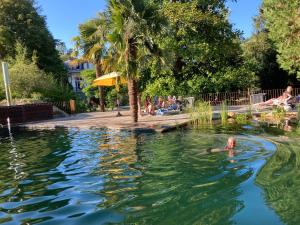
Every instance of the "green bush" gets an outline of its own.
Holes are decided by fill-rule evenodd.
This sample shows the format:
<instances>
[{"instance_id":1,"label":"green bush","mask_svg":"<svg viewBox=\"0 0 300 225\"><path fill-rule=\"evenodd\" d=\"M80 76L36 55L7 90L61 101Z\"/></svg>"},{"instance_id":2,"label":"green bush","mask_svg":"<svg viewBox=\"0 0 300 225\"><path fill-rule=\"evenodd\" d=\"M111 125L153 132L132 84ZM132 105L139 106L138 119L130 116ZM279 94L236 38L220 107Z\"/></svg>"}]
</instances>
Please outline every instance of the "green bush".
<instances>
[{"instance_id":1,"label":"green bush","mask_svg":"<svg viewBox=\"0 0 300 225\"><path fill-rule=\"evenodd\" d=\"M54 101L69 100L72 96L72 92L66 85L60 84L55 80L52 74L46 73L43 70L39 69L36 63L36 59L35 55L31 60L26 58L27 54L26 49L19 44L17 44L16 49L17 54L15 59L9 59L9 72L11 84L11 90L12 98L23 99L28 98L38 100L47 100ZM4 87L3 78L1 75L0 80L0 98L3 97Z\"/></svg>"},{"instance_id":2,"label":"green bush","mask_svg":"<svg viewBox=\"0 0 300 225\"><path fill-rule=\"evenodd\" d=\"M143 100L147 94L148 95L152 97L157 96L163 96L176 95L180 94L179 85L173 77L167 77L165 78L162 77L158 78L151 83L149 83L143 93Z\"/></svg>"},{"instance_id":3,"label":"green bush","mask_svg":"<svg viewBox=\"0 0 300 225\"><path fill-rule=\"evenodd\" d=\"M80 113L87 112L88 108L86 101L83 101L85 100L79 98L75 98L76 112L76 113Z\"/></svg>"},{"instance_id":4,"label":"green bush","mask_svg":"<svg viewBox=\"0 0 300 225\"><path fill-rule=\"evenodd\" d=\"M257 79L255 74L245 67L243 66L237 68L231 67L226 67L221 69L215 73L210 73L206 75L198 75L196 74L191 76L187 82L187 88L186 92L190 95L198 95L201 93L209 93L224 92L240 90L245 90L255 86Z\"/></svg>"},{"instance_id":5,"label":"green bush","mask_svg":"<svg viewBox=\"0 0 300 225\"><path fill-rule=\"evenodd\" d=\"M114 89L111 90L106 93L106 107L113 110L116 105L117 95L117 91Z\"/></svg>"},{"instance_id":6,"label":"green bush","mask_svg":"<svg viewBox=\"0 0 300 225\"><path fill-rule=\"evenodd\" d=\"M127 86L123 85L124 86L120 86L119 92L116 91L115 87L106 88L105 98L106 102L106 107L112 109L116 106L116 101L118 96L120 102L120 106L124 106L129 105L128 92Z\"/></svg>"}]
</instances>

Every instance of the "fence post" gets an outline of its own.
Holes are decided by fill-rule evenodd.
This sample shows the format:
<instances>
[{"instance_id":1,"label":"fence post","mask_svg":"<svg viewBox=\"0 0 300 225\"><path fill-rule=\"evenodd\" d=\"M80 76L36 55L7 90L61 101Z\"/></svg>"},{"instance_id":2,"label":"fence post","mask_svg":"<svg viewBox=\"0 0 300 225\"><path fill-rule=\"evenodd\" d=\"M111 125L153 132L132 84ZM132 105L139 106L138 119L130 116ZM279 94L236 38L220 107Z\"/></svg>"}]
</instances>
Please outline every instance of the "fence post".
<instances>
[{"instance_id":1,"label":"fence post","mask_svg":"<svg viewBox=\"0 0 300 225\"><path fill-rule=\"evenodd\" d=\"M71 114L74 114L76 111L76 107L75 100L70 100L70 110Z\"/></svg>"},{"instance_id":2,"label":"fence post","mask_svg":"<svg viewBox=\"0 0 300 225\"><path fill-rule=\"evenodd\" d=\"M249 104L252 105L251 97L251 93L249 87L248 90L248 94Z\"/></svg>"}]
</instances>

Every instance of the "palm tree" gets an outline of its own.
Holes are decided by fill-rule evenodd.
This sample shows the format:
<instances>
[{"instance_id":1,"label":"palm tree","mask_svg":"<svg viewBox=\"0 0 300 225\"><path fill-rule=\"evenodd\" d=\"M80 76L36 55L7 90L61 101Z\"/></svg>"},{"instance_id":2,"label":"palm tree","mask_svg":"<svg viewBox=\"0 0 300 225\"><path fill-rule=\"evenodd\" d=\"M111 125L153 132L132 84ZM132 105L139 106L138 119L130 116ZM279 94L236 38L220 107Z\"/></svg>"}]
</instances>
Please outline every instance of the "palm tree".
<instances>
[{"instance_id":1,"label":"palm tree","mask_svg":"<svg viewBox=\"0 0 300 225\"><path fill-rule=\"evenodd\" d=\"M110 19L110 31L108 35L108 39L111 45L111 49L116 53L119 59L118 64L122 66L120 69L127 78L128 82L128 89L129 101L133 122L138 122L138 101L137 97L138 93L138 79L140 74L141 64L145 57L152 55L160 55L161 53L157 45L154 44L151 38L153 34L160 31L162 25L158 11L158 9L148 1L144 0L108 0Z\"/></svg>"},{"instance_id":2,"label":"palm tree","mask_svg":"<svg viewBox=\"0 0 300 225\"><path fill-rule=\"evenodd\" d=\"M99 13L97 18L89 20L85 23L80 25L79 28L80 32L80 36L74 38L79 44L80 48L83 52L82 59L90 62L94 64L96 68L96 79L102 75L107 71L108 66L108 61L106 58L107 48L106 44L107 40L106 39L108 31L108 19L107 14L103 13ZM99 90L100 104L101 111L104 112L105 110L104 97L104 91L102 87L98 87Z\"/></svg>"}]
</instances>

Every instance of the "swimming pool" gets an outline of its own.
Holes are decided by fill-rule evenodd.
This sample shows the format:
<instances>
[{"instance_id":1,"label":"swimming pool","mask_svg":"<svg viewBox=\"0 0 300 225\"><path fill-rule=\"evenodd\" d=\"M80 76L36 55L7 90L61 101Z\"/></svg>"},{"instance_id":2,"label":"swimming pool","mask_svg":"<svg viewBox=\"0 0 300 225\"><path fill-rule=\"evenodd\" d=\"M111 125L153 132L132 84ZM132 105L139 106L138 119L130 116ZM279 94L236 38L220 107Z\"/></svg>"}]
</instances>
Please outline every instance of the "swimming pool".
<instances>
[{"instance_id":1,"label":"swimming pool","mask_svg":"<svg viewBox=\"0 0 300 225\"><path fill-rule=\"evenodd\" d=\"M149 224L300 224L299 203L300 198L299 145L293 138L287 142L278 139L277 144L267 138L261 138L261 131L245 130L218 130L214 129L177 131L165 134L139 134L131 132L103 129L88 130L66 129L61 128L53 130L33 130L15 129L10 133L6 130L0 130L0 224ZM241 152L232 159L226 153L206 154L207 148L224 146L229 135L235 135L238 140L237 149Z\"/></svg>"}]
</instances>

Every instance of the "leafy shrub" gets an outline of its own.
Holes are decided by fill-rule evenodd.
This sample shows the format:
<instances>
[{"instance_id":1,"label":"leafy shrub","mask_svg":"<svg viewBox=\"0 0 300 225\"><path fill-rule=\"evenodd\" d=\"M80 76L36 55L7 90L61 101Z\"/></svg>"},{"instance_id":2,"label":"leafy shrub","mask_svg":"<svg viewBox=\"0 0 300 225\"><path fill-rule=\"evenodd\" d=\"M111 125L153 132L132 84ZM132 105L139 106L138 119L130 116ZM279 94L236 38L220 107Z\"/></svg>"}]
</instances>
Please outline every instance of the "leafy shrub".
<instances>
[{"instance_id":1,"label":"leafy shrub","mask_svg":"<svg viewBox=\"0 0 300 225\"><path fill-rule=\"evenodd\" d=\"M113 90L108 91L106 95L106 107L109 108L113 110L116 105L117 95L117 91L115 89L111 89Z\"/></svg>"},{"instance_id":2,"label":"leafy shrub","mask_svg":"<svg viewBox=\"0 0 300 225\"><path fill-rule=\"evenodd\" d=\"M256 75L244 66L237 68L229 67L223 68L215 73L210 73L206 75L200 75L194 74L187 82L187 88L186 92L190 95L198 95L202 93L210 93L230 91L243 90L250 88L255 86L257 79Z\"/></svg>"},{"instance_id":3,"label":"leafy shrub","mask_svg":"<svg viewBox=\"0 0 300 225\"><path fill-rule=\"evenodd\" d=\"M71 98L72 92L69 88L62 84L59 84L54 78L52 74L46 73L42 70L38 68L36 61L36 57L34 55L31 59L27 59L27 54L26 49L19 44L17 44L16 49L17 54L15 59L9 59L9 72L11 84L11 90L12 98L24 99L28 98L32 98L38 100L49 100L54 101L67 100ZM3 93L4 87L3 79L1 75L0 80L0 93ZM0 97L4 94L0 94Z\"/></svg>"},{"instance_id":4,"label":"leafy shrub","mask_svg":"<svg viewBox=\"0 0 300 225\"><path fill-rule=\"evenodd\" d=\"M154 97L152 96L163 96L176 95L180 94L179 85L173 77L167 77L165 78L162 77L158 78L151 83L149 83L143 93L143 99L147 95Z\"/></svg>"},{"instance_id":5,"label":"leafy shrub","mask_svg":"<svg viewBox=\"0 0 300 225\"><path fill-rule=\"evenodd\" d=\"M129 104L128 93L128 91L127 86L123 85L124 86L120 86L119 92L116 91L115 87L106 88L106 92L105 96L106 100L106 107L113 109L116 105L116 103L117 97L118 97L120 104L120 106L124 106Z\"/></svg>"}]
</instances>

